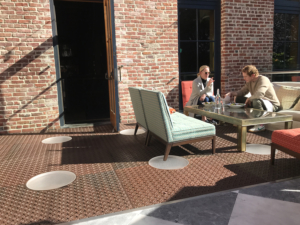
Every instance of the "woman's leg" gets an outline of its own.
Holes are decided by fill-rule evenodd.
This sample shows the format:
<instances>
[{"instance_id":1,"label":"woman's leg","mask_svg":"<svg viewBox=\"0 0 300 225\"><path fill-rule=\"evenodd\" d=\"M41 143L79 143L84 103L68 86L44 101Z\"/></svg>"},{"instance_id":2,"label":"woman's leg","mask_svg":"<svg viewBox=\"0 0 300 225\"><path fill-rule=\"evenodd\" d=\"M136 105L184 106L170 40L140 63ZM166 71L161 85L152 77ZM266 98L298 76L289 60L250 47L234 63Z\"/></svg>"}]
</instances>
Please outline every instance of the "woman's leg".
<instances>
[{"instance_id":1,"label":"woman's leg","mask_svg":"<svg viewBox=\"0 0 300 225\"><path fill-rule=\"evenodd\" d=\"M201 102L199 97L197 105L203 105L202 102L202 100ZM207 118L205 117L207 116L202 116L202 121L204 121L205 122ZM206 97L203 102L208 102L208 98ZM206 98L207 98L207 99L206 100Z\"/></svg>"},{"instance_id":2,"label":"woman's leg","mask_svg":"<svg viewBox=\"0 0 300 225\"><path fill-rule=\"evenodd\" d=\"M208 96L206 96L203 102L210 102L210 100Z\"/></svg>"},{"instance_id":3,"label":"woman's leg","mask_svg":"<svg viewBox=\"0 0 300 225\"><path fill-rule=\"evenodd\" d=\"M215 98L213 96L209 96L211 97L207 97L209 98L209 102L215 102ZM214 120L210 118L209 121L211 123L215 125L217 124L217 121Z\"/></svg>"},{"instance_id":4,"label":"woman's leg","mask_svg":"<svg viewBox=\"0 0 300 225\"><path fill-rule=\"evenodd\" d=\"M209 102L215 102L215 98L212 96L209 97Z\"/></svg>"}]
</instances>

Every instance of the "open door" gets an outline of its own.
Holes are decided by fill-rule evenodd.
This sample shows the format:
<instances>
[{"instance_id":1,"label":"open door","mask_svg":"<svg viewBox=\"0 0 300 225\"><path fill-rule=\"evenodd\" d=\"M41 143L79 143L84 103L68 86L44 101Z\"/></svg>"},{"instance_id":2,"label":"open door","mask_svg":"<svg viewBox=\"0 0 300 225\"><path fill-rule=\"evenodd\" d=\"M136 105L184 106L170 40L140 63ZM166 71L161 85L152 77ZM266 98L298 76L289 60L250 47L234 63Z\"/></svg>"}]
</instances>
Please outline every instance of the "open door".
<instances>
[{"instance_id":1,"label":"open door","mask_svg":"<svg viewBox=\"0 0 300 225\"><path fill-rule=\"evenodd\" d=\"M106 45L107 65L107 75L109 90L109 95L110 115L110 120L115 130L116 131L117 131L116 112L116 108L115 87L115 79L114 70L113 53L112 32L111 10L111 0L103 0L104 13L105 25Z\"/></svg>"}]
</instances>

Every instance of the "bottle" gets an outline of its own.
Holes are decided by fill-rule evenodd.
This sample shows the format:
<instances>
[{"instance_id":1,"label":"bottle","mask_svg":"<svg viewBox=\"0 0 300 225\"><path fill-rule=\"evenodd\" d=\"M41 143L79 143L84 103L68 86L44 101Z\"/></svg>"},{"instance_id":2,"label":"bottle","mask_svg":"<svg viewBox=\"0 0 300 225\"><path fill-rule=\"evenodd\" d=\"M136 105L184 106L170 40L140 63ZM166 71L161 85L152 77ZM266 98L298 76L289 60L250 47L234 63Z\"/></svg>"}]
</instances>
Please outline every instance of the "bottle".
<instances>
[{"instance_id":1,"label":"bottle","mask_svg":"<svg viewBox=\"0 0 300 225\"><path fill-rule=\"evenodd\" d=\"M221 101L219 91L219 89L217 89L217 93L215 97L215 107L216 109L220 109L221 107Z\"/></svg>"}]
</instances>

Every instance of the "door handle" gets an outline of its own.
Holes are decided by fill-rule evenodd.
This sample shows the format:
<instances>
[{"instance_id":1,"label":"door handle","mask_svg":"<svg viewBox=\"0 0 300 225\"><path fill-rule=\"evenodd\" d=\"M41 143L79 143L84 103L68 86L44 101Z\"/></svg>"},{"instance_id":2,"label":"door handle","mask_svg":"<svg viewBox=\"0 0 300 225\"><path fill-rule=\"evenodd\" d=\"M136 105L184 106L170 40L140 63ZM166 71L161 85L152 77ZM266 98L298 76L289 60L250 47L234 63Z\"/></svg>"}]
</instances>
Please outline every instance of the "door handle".
<instances>
[{"instance_id":1,"label":"door handle","mask_svg":"<svg viewBox=\"0 0 300 225\"><path fill-rule=\"evenodd\" d=\"M108 73L105 73L105 79L108 80Z\"/></svg>"},{"instance_id":2,"label":"door handle","mask_svg":"<svg viewBox=\"0 0 300 225\"><path fill-rule=\"evenodd\" d=\"M124 65L119 66L118 68L120 75L120 80L119 80L120 82L122 78L121 77L121 70L123 66Z\"/></svg>"}]
</instances>

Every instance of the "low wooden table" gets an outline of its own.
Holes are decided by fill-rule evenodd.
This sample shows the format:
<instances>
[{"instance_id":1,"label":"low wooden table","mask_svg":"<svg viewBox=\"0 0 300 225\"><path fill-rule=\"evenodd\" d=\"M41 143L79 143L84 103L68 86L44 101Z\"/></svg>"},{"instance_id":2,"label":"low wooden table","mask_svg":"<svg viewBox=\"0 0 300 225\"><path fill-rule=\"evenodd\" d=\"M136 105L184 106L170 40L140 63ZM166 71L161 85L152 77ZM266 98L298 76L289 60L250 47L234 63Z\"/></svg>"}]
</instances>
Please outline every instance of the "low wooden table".
<instances>
[{"instance_id":1,"label":"low wooden table","mask_svg":"<svg viewBox=\"0 0 300 225\"><path fill-rule=\"evenodd\" d=\"M231 108L227 106L217 109L213 106L199 106L184 106L184 114L188 116L189 112L200 115L209 117L210 118L235 125L238 127L237 136L238 143L237 143L239 151L246 151L246 143L247 127L254 125L274 123L281 122L285 122L285 129L292 129L293 118L292 116L273 112L269 112L255 109L251 108Z\"/></svg>"}]
</instances>

